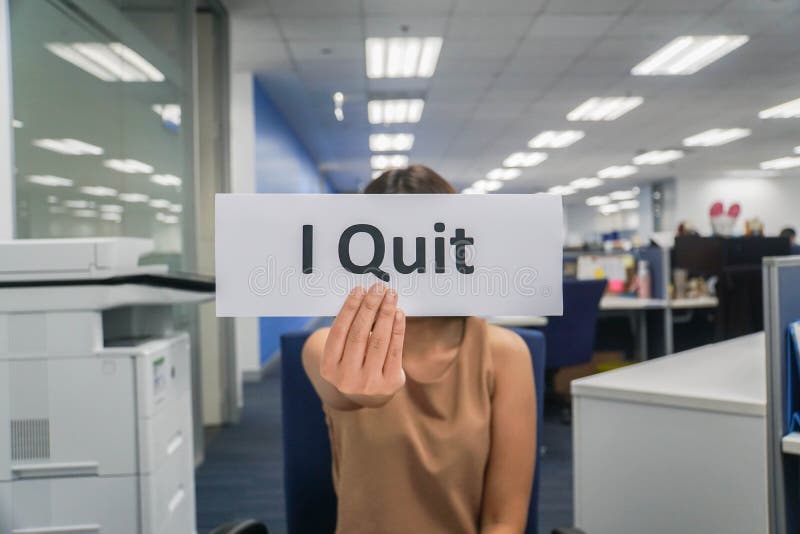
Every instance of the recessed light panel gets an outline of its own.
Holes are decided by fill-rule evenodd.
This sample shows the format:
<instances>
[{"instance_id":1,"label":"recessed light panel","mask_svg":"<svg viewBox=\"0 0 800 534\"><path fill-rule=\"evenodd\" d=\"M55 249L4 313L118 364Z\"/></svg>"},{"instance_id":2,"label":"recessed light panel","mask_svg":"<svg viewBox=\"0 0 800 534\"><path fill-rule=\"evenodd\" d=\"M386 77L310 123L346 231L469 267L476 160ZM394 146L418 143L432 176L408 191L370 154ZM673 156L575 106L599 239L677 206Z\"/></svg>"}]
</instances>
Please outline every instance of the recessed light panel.
<instances>
[{"instance_id":1,"label":"recessed light panel","mask_svg":"<svg viewBox=\"0 0 800 534\"><path fill-rule=\"evenodd\" d=\"M371 151L375 152L398 151L408 151L413 147L414 139L414 134L402 133L381 134L371 134L369 137L369 146Z\"/></svg>"},{"instance_id":2,"label":"recessed light panel","mask_svg":"<svg viewBox=\"0 0 800 534\"><path fill-rule=\"evenodd\" d=\"M130 203L144 203L149 200L149 196L139 193L120 193L118 196L119 200Z\"/></svg>"},{"instance_id":3,"label":"recessed light panel","mask_svg":"<svg viewBox=\"0 0 800 534\"><path fill-rule=\"evenodd\" d=\"M441 37L402 37L382 38L374 37L365 39L366 71L369 78L428 78L434 75L443 41Z\"/></svg>"},{"instance_id":4,"label":"recessed light panel","mask_svg":"<svg viewBox=\"0 0 800 534\"><path fill-rule=\"evenodd\" d=\"M31 175L27 177L27 181L34 184L52 187L70 187L75 183L70 179L52 175Z\"/></svg>"},{"instance_id":5,"label":"recessed light panel","mask_svg":"<svg viewBox=\"0 0 800 534\"><path fill-rule=\"evenodd\" d=\"M748 42L750 37L744 35L699 35L695 36L679 36L637 65L631 70L631 74L638 76L659 75L688 75L693 74Z\"/></svg>"},{"instance_id":6,"label":"recessed light panel","mask_svg":"<svg viewBox=\"0 0 800 534\"><path fill-rule=\"evenodd\" d=\"M511 180L518 178L521 174L520 169L516 168L495 168L487 173L486 178L490 180L500 180L504 181Z\"/></svg>"},{"instance_id":7,"label":"recessed light panel","mask_svg":"<svg viewBox=\"0 0 800 534\"><path fill-rule=\"evenodd\" d=\"M597 176L604 179L616 179L628 177L638 172L638 167L631 165L619 165L615 166L611 166L598 171Z\"/></svg>"},{"instance_id":8,"label":"recessed light panel","mask_svg":"<svg viewBox=\"0 0 800 534\"><path fill-rule=\"evenodd\" d=\"M560 195L565 196L573 194L577 191L573 186L566 186L560 185L558 186L553 186L548 189L548 193L556 195Z\"/></svg>"},{"instance_id":9,"label":"recessed light panel","mask_svg":"<svg viewBox=\"0 0 800 534\"><path fill-rule=\"evenodd\" d=\"M155 174L150 177L150 182L158 185L165 186L178 187L182 185L182 179L176 176L169 174Z\"/></svg>"},{"instance_id":10,"label":"recessed light panel","mask_svg":"<svg viewBox=\"0 0 800 534\"><path fill-rule=\"evenodd\" d=\"M770 108L760 111L758 116L762 119L800 118L800 98L798 98Z\"/></svg>"},{"instance_id":11,"label":"recessed light panel","mask_svg":"<svg viewBox=\"0 0 800 534\"><path fill-rule=\"evenodd\" d=\"M424 100L420 99L391 99L389 100L370 100L368 103L368 119L371 124L392 124L415 123L419 122L424 108Z\"/></svg>"},{"instance_id":12,"label":"recessed light panel","mask_svg":"<svg viewBox=\"0 0 800 534\"><path fill-rule=\"evenodd\" d=\"M408 166L409 159L407 155L397 154L392 155L373 155L370 159L371 168L374 170L384 170L392 168L402 168Z\"/></svg>"},{"instance_id":13,"label":"recessed light panel","mask_svg":"<svg viewBox=\"0 0 800 534\"><path fill-rule=\"evenodd\" d=\"M643 103L643 98L636 96L634 97L594 97L587 100L567 114L567 120L572 121L609 121L617 119L637 107Z\"/></svg>"},{"instance_id":14,"label":"recessed light panel","mask_svg":"<svg viewBox=\"0 0 800 534\"><path fill-rule=\"evenodd\" d=\"M161 72L136 52L121 43L84 42L66 43L53 42L45 44L46 48L55 55L103 81L112 82L162 82L165 78Z\"/></svg>"},{"instance_id":15,"label":"recessed light panel","mask_svg":"<svg viewBox=\"0 0 800 534\"><path fill-rule=\"evenodd\" d=\"M32 142L34 146L62 154L69 155L101 155L105 152L101 147L78 140L69 138L57 139L52 139L46 138L44 139L37 139Z\"/></svg>"},{"instance_id":16,"label":"recessed light panel","mask_svg":"<svg viewBox=\"0 0 800 534\"><path fill-rule=\"evenodd\" d=\"M607 196L594 196L587 198L585 202L587 206L599 206L607 204L612 200Z\"/></svg>"},{"instance_id":17,"label":"recessed light panel","mask_svg":"<svg viewBox=\"0 0 800 534\"><path fill-rule=\"evenodd\" d=\"M123 173L136 174L142 173L143 174L152 173L154 169L151 165L132 159L111 159L103 162L103 165L109 168Z\"/></svg>"},{"instance_id":18,"label":"recessed light panel","mask_svg":"<svg viewBox=\"0 0 800 534\"><path fill-rule=\"evenodd\" d=\"M504 167L532 167L540 164L548 158L548 154L544 152L517 152L510 154L503 162Z\"/></svg>"},{"instance_id":19,"label":"recessed light panel","mask_svg":"<svg viewBox=\"0 0 800 534\"><path fill-rule=\"evenodd\" d=\"M684 157L684 152L681 150L656 150L643 153L633 158L633 163L636 165L659 165L668 163Z\"/></svg>"},{"instance_id":20,"label":"recessed light panel","mask_svg":"<svg viewBox=\"0 0 800 534\"><path fill-rule=\"evenodd\" d=\"M602 179L595 177L585 177L573 180L569 185L576 189L589 189L593 188L598 187L604 183Z\"/></svg>"},{"instance_id":21,"label":"recessed light panel","mask_svg":"<svg viewBox=\"0 0 800 534\"><path fill-rule=\"evenodd\" d=\"M531 139L528 143L529 148L564 148L569 146L580 140L585 136L585 132L576 130L563 130L561 131L550 130L542 132Z\"/></svg>"},{"instance_id":22,"label":"recessed light panel","mask_svg":"<svg viewBox=\"0 0 800 534\"><path fill-rule=\"evenodd\" d=\"M760 162L760 168L764 170L780 170L797 167L800 167L800 156L789 156L776 159Z\"/></svg>"},{"instance_id":23,"label":"recessed light panel","mask_svg":"<svg viewBox=\"0 0 800 534\"><path fill-rule=\"evenodd\" d=\"M751 130L746 128L730 128L726 129L718 128L713 128L683 139L683 145L690 147L701 147L720 146L743 138L751 135Z\"/></svg>"},{"instance_id":24,"label":"recessed light panel","mask_svg":"<svg viewBox=\"0 0 800 534\"><path fill-rule=\"evenodd\" d=\"M117 190L109 187L99 186L85 186L80 188L80 191L85 194L93 196L106 197L112 197L117 196L118 193Z\"/></svg>"}]
</instances>

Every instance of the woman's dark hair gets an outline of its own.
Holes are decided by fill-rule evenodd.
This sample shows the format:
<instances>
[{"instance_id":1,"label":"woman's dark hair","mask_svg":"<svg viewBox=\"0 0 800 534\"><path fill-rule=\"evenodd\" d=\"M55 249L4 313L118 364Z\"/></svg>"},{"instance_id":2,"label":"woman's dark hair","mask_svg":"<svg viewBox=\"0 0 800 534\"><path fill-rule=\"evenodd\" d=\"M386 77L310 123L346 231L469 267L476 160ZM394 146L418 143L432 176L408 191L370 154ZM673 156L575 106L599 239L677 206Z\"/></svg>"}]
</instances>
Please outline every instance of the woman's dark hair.
<instances>
[{"instance_id":1,"label":"woman's dark hair","mask_svg":"<svg viewBox=\"0 0 800 534\"><path fill-rule=\"evenodd\" d=\"M458 191L446 180L433 170L423 165L412 165L408 167L388 170L374 180L365 188L364 193L369 194L452 194Z\"/></svg>"}]
</instances>

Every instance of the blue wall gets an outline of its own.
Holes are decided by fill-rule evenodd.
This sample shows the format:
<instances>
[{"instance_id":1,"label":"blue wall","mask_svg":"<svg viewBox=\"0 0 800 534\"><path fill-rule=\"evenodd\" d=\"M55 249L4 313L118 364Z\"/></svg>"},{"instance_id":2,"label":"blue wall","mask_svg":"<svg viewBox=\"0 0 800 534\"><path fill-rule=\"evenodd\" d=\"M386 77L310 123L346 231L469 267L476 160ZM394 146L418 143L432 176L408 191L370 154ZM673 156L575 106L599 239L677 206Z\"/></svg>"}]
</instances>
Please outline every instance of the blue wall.
<instances>
[{"instance_id":1,"label":"blue wall","mask_svg":"<svg viewBox=\"0 0 800 534\"><path fill-rule=\"evenodd\" d=\"M254 78L253 98L255 121L255 167L256 193L317 193L332 192L330 185L320 174L317 165L259 82ZM276 353L280 345L280 335L286 332L307 329L314 318L304 317L269 317L260 319L260 359L262 366Z\"/></svg>"}]
</instances>

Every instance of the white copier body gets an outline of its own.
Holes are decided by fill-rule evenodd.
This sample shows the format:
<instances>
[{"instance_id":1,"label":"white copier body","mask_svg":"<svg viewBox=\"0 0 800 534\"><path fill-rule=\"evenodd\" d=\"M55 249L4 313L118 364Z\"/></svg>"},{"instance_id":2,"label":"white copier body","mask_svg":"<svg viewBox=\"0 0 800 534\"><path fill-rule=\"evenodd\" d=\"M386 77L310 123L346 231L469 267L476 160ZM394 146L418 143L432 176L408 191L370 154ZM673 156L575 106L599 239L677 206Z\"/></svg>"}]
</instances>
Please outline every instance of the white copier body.
<instances>
[{"instance_id":1,"label":"white copier body","mask_svg":"<svg viewBox=\"0 0 800 534\"><path fill-rule=\"evenodd\" d=\"M189 336L171 329L169 308L172 304L208 300L214 294L125 282L123 277L155 271L137 267L139 256L153 249L150 240L119 238L112 239L0 241L0 532L14 534L75 533L146 534L193 534L195 530L194 474ZM156 335L140 337L141 323ZM123 282L109 284L115 277Z\"/></svg>"}]
</instances>

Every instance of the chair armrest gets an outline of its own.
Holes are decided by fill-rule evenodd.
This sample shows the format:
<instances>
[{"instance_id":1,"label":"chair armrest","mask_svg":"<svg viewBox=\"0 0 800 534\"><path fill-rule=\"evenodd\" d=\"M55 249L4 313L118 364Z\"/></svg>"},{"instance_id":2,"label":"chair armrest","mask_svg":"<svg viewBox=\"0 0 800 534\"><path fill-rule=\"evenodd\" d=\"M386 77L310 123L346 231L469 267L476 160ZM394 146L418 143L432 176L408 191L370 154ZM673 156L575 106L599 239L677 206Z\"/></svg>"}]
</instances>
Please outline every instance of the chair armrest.
<instances>
[{"instance_id":1,"label":"chair armrest","mask_svg":"<svg viewBox=\"0 0 800 534\"><path fill-rule=\"evenodd\" d=\"M212 530L210 534L269 534L266 526L262 523L251 519L246 520L240 520L227 523L219 526Z\"/></svg>"}]
</instances>

